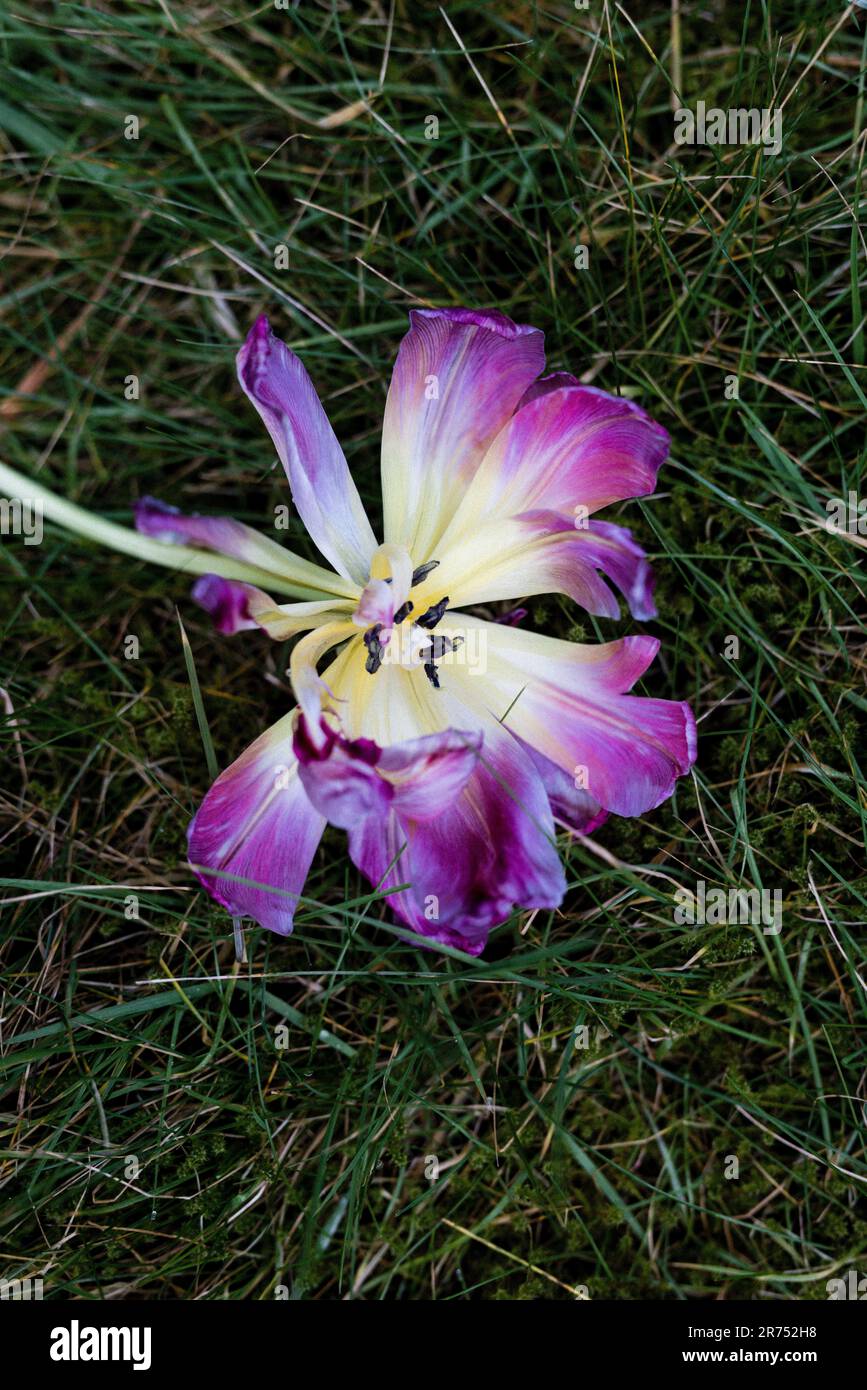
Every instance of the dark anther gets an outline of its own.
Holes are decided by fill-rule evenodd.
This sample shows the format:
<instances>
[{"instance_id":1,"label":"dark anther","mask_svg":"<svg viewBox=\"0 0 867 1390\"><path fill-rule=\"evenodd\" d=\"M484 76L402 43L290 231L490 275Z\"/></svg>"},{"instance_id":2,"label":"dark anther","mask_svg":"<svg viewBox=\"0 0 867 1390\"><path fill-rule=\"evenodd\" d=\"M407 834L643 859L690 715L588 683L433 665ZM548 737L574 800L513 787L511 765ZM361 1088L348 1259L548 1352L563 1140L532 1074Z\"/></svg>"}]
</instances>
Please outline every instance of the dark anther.
<instances>
[{"instance_id":1,"label":"dark anther","mask_svg":"<svg viewBox=\"0 0 867 1390\"><path fill-rule=\"evenodd\" d=\"M442 662L443 656L450 652L456 652L463 643L463 637L441 637L436 633L431 639L431 645L425 647L424 654L430 662Z\"/></svg>"},{"instance_id":2,"label":"dark anther","mask_svg":"<svg viewBox=\"0 0 867 1390\"><path fill-rule=\"evenodd\" d=\"M379 634L383 628L380 622L367 630L364 634L363 641L368 650L368 654L365 665L366 671L371 674L375 674L381 665L383 653L383 647L379 640Z\"/></svg>"},{"instance_id":3,"label":"dark anther","mask_svg":"<svg viewBox=\"0 0 867 1390\"><path fill-rule=\"evenodd\" d=\"M440 602L432 606L420 617L416 621L418 625L429 630L434 628L442 618L448 605L449 599L446 595Z\"/></svg>"},{"instance_id":4,"label":"dark anther","mask_svg":"<svg viewBox=\"0 0 867 1390\"><path fill-rule=\"evenodd\" d=\"M440 684L436 662L451 651L456 650L462 645L464 638L459 636L452 638L436 634L422 653L425 659L424 664L424 670L433 687L439 690Z\"/></svg>"},{"instance_id":5,"label":"dark anther","mask_svg":"<svg viewBox=\"0 0 867 1390\"><path fill-rule=\"evenodd\" d=\"M426 563L415 569L412 575L411 587L421 583L428 574L439 565L439 561L434 560Z\"/></svg>"},{"instance_id":6,"label":"dark anther","mask_svg":"<svg viewBox=\"0 0 867 1390\"><path fill-rule=\"evenodd\" d=\"M414 607L413 603L407 600L394 614L393 620L395 624L401 623L407 617Z\"/></svg>"}]
</instances>

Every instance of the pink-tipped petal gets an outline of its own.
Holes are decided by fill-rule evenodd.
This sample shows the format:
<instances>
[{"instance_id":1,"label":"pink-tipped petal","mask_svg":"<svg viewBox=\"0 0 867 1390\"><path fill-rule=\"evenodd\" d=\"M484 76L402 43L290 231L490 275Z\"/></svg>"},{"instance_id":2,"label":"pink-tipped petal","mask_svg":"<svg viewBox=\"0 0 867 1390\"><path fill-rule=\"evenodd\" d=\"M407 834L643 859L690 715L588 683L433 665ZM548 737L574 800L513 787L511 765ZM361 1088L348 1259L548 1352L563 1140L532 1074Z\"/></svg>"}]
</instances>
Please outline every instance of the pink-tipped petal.
<instances>
[{"instance_id":1,"label":"pink-tipped petal","mask_svg":"<svg viewBox=\"0 0 867 1390\"><path fill-rule=\"evenodd\" d=\"M260 535L252 528L232 518L182 513L178 508L146 495L134 504L134 523L139 532L167 544L187 545L228 556L267 569L272 562L284 559L284 552L277 543Z\"/></svg>"},{"instance_id":2,"label":"pink-tipped petal","mask_svg":"<svg viewBox=\"0 0 867 1390\"><path fill-rule=\"evenodd\" d=\"M318 739L314 737L305 718L299 724L294 743L301 779L311 801L332 824L351 830L364 816L385 817L390 811L420 822L438 817L460 794L477 763L482 740L481 734L450 730L382 748L368 739L348 740L322 720Z\"/></svg>"},{"instance_id":3,"label":"pink-tipped petal","mask_svg":"<svg viewBox=\"0 0 867 1390\"><path fill-rule=\"evenodd\" d=\"M194 582L191 592L192 598L213 617L216 630L229 635L244 630L259 628L274 640L283 640L294 635L338 621L347 615L339 608L348 609L350 602L338 599L278 605L270 596L256 586L206 573Z\"/></svg>"},{"instance_id":4,"label":"pink-tipped petal","mask_svg":"<svg viewBox=\"0 0 867 1390\"><path fill-rule=\"evenodd\" d=\"M412 311L411 326L400 347L387 400L382 439L382 478L386 539L409 547L416 564L436 556L433 550L490 443L506 423L524 392L544 366L543 334L529 326L517 324L495 310L439 309Z\"/></svg>"},{"instance_id":5,"label":"pink-tipped petal","mask_svg":"<svg viewBox=\"0 0 867 1390\"><path fill-rule=\"evenodd\" d=\"M549 513L561 518L564 527L580 527L592 513L608 504L652 492L669 446L668 434L636 404L590 387L557 384L530 394L496 437L471 482L440 547L450 560L473 542L481 524L489 529L527 513Z\"/></svg>"},{"instance_id":6,"label":"pink-tipped petal","mask_svg":"<svg viewBox=\"0 0 867 1390\"><path fill-rule=\"evenodd\" d=\"M629 529L593 518L577 528L568 519L546 511L522 513L517 519L530 536L545 543L527 548L523 554L528 576L525 593L564 592L592 615L616 618L620 616L620 606L602 576L607 576L625 597L632 616L645 622L658 615L653 599L654 576L644 551L633 539ZM514 556L514 586L523 561L519 550ZM461 603L481 601L461 594ZM499 567L504 570L508 562L504 556Z\"/></svg>"},{"instance_id":7,"label":"pink-tipped petal","mask_svg":"<svg viewBox=\"0 0 867 1390\"><path fill-rule=\"evenodd\" d=\"M388 814L360 816L349 828L350 856L372 883L387 892L389 907L418 934L479 954L489 931L518 908L553 907L560 903L566 885L554 842L554 824L545 788L530 756L486 708L454 697L456 667L443 664L442 689L434 689L421 669L384 664L373 677L365 674L363 653L348 647L326 673L345 717L344 738L374 737L381 751L376 771L391 781L395 793ZM413 734L419 727L436 731L430 736Z\"/></svg>"},{"instance_id":8,"label":"pink-tipped petal","mask_svg":"<svg viewBox=\"0 0 867 1390\"><path fill-rule=\"evenodd\" d=\"M522 744L530 756L541 778L547 794L556 825L576 834L589 835L608 819L608 813L591 794L576 783L579 779L568 774L549 759L526 744Z\"/></svg>"},{"instance_id":9,"label":"pink-tipped petal","mask_svg":"<svg viewBox=\"0 0 867 1390\"><path fill-rule=\"evenodd\" d=\"M264 421L287 474L294 503L312 539L339 574L362 585L367 579L376 542L344 456L308 374L298 357L273 333L264 314L257 319L237 357L238 378L244 390Z\"/></svg>"},{"instance_id":10,"label":"pink-tipped petal","mask_svg":"<svg viewBox=\"0 0 867 1390\"><path fill-rule=\"evenodd\" d=\"M134 503L134 523L138 531L165 544L182 545L226 556L261 571L263 583L270 577L290 580L302 589L321 590L343 597L353 595L353 586L335 574L296 555L268 537L232 518L182 513L178 508L147 495Z\"/></svg>"},{"instance_id":11,"label":"pink-tipped petal","mask_svg":"<svg viewBox=\"0 0 867 1390\"><path fill-rule=\"evenodd\" d=\"M393 794L390 786L376 769L382 750L369 739L346 740L322 718L317 725L303 716L298 722L294 743L300 778L310 801L332 825L345 829L367 816L382 817L388 814Z\"/></svg>"},{"instance_id":12,"label":"pink-tipped petal","mask_svg":"<svg viewBox=\"0 0 867 1390\"><path fill-rule=\"evenodd\" d=\"M626 693L651 662L659 644L654 638L636 636L596 646L565 642L486 622L475 639L484 638L485 674L483 682L456 666L450 676L462 700L496 702L495 713L515 735L566 773L604 809L623 816L635 816L654 808L671 795L678 778L690 770L696 754L695 720L686 703L633 696ZM481 621L461 615L461 622L469 637Z\"/></svg>"},{"instance_id":13,"label":"pink-tipped petal","mask_svg":"<svg viewBox=\"0 0 867 1390\"><path fill-rule=\"evenodd\" d=\"M527 752L492 720L486 729L482 755L463 792L443 808L440 815L423 823L393 811L385 818L368 817L350 830L350 855L369 880L385 891L407 884L408 888L388 894L389 907L418 934L477 956L484 949L490 929L506 920L516 908L556 908L565 893L565 879L555 846L555 829L546 792Z\"/></svg>"},{"instance_id":14,"label":"pink-tipped petal","mask_svg":"<svg viewBox=\"0 0 867 1390\"><path fill-rule=\"evenodd\" d=\"M227 580L218 575L206 574L197 579L193 585L191 595L194 601L212 616L217 631L230 635L242 630L253 629L258 626L256 619L251 616L249 606L251 597L258 592L254 587L238 581Z\"/></svg>"},{"instance_id":15,"label":"pink-tipped petal","mask_svg":"<svg viewBox=\"0 0 867 1390\"><path fill-rule=\"evenodd\" d=\"M576 509L584 506L591 513L611 503L653 492L657 474L669 451L669 436L637 404L587 386L562 386L536 396L521 407L492 446L489 468L497 475L501 494L507 498L512 513L542 508L575 517Z\"/></svg>"},{"instance_id":16,"label":"pink-tipped petal","mask_svg":"<svg viewBox=\"0 0 867 1390\"><path fill-rule=\"evenodd\" d=\"M299 777L292 745L293 714L289 714L259 738L213 783L188 830L190 864L203 886L231 915L251 917L265 928L286 936L291 931L296 904L324 829L325 818L310 804Z\"/></svg>"},{"instance_id":17,"label":"pink-tipped petal","mask_svg":"<svg viewBox=\"0 0 867 1390\"><path fill-rule=\"evenodd\" d=\"M414 595L421 604L447 593L451 605L460 607L550 592L564 592L596 616L618 617L619 604L602 576L607 576L626 596L634 615L643 619L655 616L651 572L646 558L627 530L590 518L592 513L609 503L650 493L668 450L668 435L638 405L557 374L533 384L493 442L466 487L447 529L438 542L438 566Z\"/></svg>"},{"instance_id":18,"label":"pink-tipped petal","mask_svg":"<svg viewBox=\"0 0 867 1390\"><path fill-rule=\"evenodd\" d=\"M483 732L447 728L444 732L388 746L382 750L379 766L394 788L394 808L401 818L419 823L438 818L460 796L477 767L483 747Z\"/></svg>"}]
</instances>

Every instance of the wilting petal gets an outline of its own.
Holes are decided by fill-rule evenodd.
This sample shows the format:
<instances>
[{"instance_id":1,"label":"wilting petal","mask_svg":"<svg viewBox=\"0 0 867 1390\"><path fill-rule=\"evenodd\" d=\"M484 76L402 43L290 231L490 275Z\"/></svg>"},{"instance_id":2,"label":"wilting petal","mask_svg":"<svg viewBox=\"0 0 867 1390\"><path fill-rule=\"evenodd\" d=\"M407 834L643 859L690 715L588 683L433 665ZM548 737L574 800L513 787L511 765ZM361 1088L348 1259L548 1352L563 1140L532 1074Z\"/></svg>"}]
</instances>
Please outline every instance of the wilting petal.
<instances>
[{"instance_id":1,"label":"wilting petal","mask_svg":"<svg viewBox=\"0 0 867 1390\"><path fill-rule=\"evenodd\" d=\"M531 758L544 784L555 822L572 832L588 836L608 818L608 814L588 792L576 784L576 779L527 744L522 744Z\"/></svg>"},{"instance_id":2,"label":"wilting petal","mask_svg":"<svg viewBox=\"0 0 867 1390\"><path fill-rule=\"evenodd\" d=\"M419 823L439 817L450 807L463 791L470 777L477 767L483 743L483 732L448 729L439 734L427 735L403 743L391 745L382 750L378 768L393 787L393 807L401 818Z\"/></svg>"},{"instance_id":3,"label":"wilting petal","mask_svg":"<svg viewBox=\"0 0 867 1390\"><path fill-rule=\"evenodd\" d=\"M642 621L655 617L653 573L644 553L626 528L593 519L585 522L581 528L564 529L563 519L554 513L536 511L480 528L460 549L450 549L437 573L435 590L433 578L427 583L429 592L447 591L451 606L458 607L547 593L565 593L593 616L619 618L621 607L602 575L609 577L626 597L632 615Z\"/></svg>"},{"instance_id":4,"label":"wilting petal","mask_svg":"<svg viewBox=\"0 0 867 1390\"><path fill-rule=\"evenodd\" d=\"M327 652L347 639L358 635L358 630L350 620L338 620L327 623L311 632L294 646L290 660L290 678L298 703L308 722L311 739L321 741L320 716L323 706L328 703L331 692L330 688L317 673L317 664Z\"/></svg>"},{"instance_id":5,"label":"wilting petal","mask_svg":"<svg viewBox=\"0 0 867 1390\"><path fill-rule=\"evenodd\" d=\"M414 781L412 802L395 799L388 814L365 815L349 826L349 854L371 883L385 891L409 884L402 892L389 892L388 905L419 934L479 954L491 928L506 919L515 908L556 907L562 899L566 884L556 850L553 818L543 783L528 753L483 706L477 709L451 695L452 672L441 690L433 690L421 669L385 665L372 677L366 675L356 650L348 646L325 675L353 732L362 728L376 738L391 776L401 774L396 760L407 756L401 739L408 730L462 730L451 753L459 759L471 752L473 735L482 739L478 762L459 795L440 782L436 796L425 795L425 780ZM419 806L427 813L436 802L440 813L421 821ZM448 766L448 777L458 767L458 782L463 771L459 761ZM425 738L415 740L413 752L425 747Z\"/></svg>"},{"instance_id":6,"label":"wilting petal","mask_svg":"<svg viewBox=\"0 0 867 1390\"><path fill-rule=\"evenodd\" d=\"M296 733L295 748L301 779L312 802L330 822L345 829L353 829L363 817L371 815L381 819L393 811L401 818L422 821L436 817L459 796L477 763L482 734L450 730L382 748L368 739L348 740L322 720L319 740L314 742L305 719L301 719Z\"/></svg>"},{"instance_id":7,"label":"wilting petal","mask_svg":"<svg viewBox=\"0 0 867 1390\"><path fill-rule=\"evenodd\" d=\"M256 624L275 640L284 640L299 633L318 628L330 623L344 621L349 617L353 606L352 601L339 599L287 604L278 604L261 590L250 587L247 597L247 611Z\"/></svg>"},{"instance_id":8,"label":"wilting petal","mask_svg":"<svg viewBox=\"0 0 867 1390\"><path fill-rule=\"evenodd\" d=\"M323 554L340 574L362 585L367 579L376 541L343 454L307 372L295 354L271 332L267 317L259 316L237 358L239 381L266 425L288 477L293 500L309 534Z\"/></svg>"},{"instance_id":9,"label":"wilting petal","mask_svg":"<svg viewBox=\"0 0 867 1390\"><path fill-rule=\"evenodd\" d=\"M460 615L461 629L478 649L475 660L484 662L484 679L474 681L471 669L456 665L448 677L462 701L489 707L515 735L575 779L605 810L632 817L657 806L672 793L677 778L687 772L694 761L696 748L695 721L688 704L625 694L654 658L659 645L653 637L637 636L597 645L570 643Z\"/></svg>"},{"instance_id":10,"label":"wilting petal","mask_svg":"<svg viewBox=\"0 0 867 1390\"><path fill-rule=\"evenodd\" d=\"M294 554L276 542L234 519L181 513L177 508L147 495L134 504L134 522L139 532L167 544L186 545L230 557L260 571L263 584L275 577L289 581L298 588L350 597L356 592L352 585L335 574Z\"/></svg>"},{"instance_id":11,"label":"wilting petal","mask_svg":"<svg viewBox=\"0 0 867 1390\"><path fill-rule=\"evenodd\" d=\"M372 883L386 891L407 882L407 889L389 895L389 906L419 934L477 955L483 950L490 930L507 919L515 908L556 908L565 893L565 879L555 846L555 828L542 781L518 742L492 721L485 734L482 756L463 793L446 805L439 816L421 823L393 811L386 818L368 817L349 831L350 856Z\"/></svg>"},{"instance_id":12,"label":"wilting petal","mask_svg":"<svg viewBox=\"0 0 867 1390\"><path fill-rule=\"evenodd\" d=\"M574 528L595 511L611 503L653 492L657 473L668 452L668 434L637 405L595 389L577 385L558 385L529 396L496 437L470 484L445 536L440 543L440 559L464 548L479 528L526 513L545 512L560 516L562 529Z\"/></svg>"},{"instance_id":13,"label":"wilting petal","mask_svg":"<svg viewBox=\"0 0 867 1390\"><path fill-rule=\"evenodd\" d=\"M234 916L251 916L263 927L285 935L291 931L294 911L326 822L311 805L301 783L292 746L293 713L285 716L257 740L213 783L188 831L190 863L206 890Z\"/></svg>"},{"instance_id":14,"label":"wilting petal","mask_svg":"<svg viewBox=\"0 0 867 1390\"><path fill-rule=\"evenodd\" d=\"M227 580L217 575L207 574L200 577L193 585L191 595L194 601L212 616L217 631L231 635L241 630L257 628L257 621L249 615L249 602L252 594L259 592L249 585L237 581Z\"/></svg>"},{"instance_id":15,"label":"wilting petal","mask_svg":"<svg viewBox=\"0 0 867 1390\"><path fill-rule=\"evenodd\" d=\"M191 592L194 601L211 614L218 631L230 635L242 630L260 628L275 640L284 640L290 636L346 618L352 609L352 601L335 599L279 605L267 594L253 585L206 574L194 583Z\"/></svg>"},{"instance_id":16,"label":"wilting petal","mask_svg":"<svg viewBox=\"0 0 867 1390\"><path fill-rule=\"evenodd\" d=\"M582 568L594 567L608 577L625 597L632 616L641 621L647 621L657 616L653 595L655 581L651 567L642 548L634 541L630 530L612 523L594 519L571 533L568 548L569 559Z\"/></svg>"},{"instance_id":17,"label":"wilting petal","mask_svg":"<svg viewBox=\"0 0 867 1390\"><path fill-rule=\"evenodd\" d=\"M518 325L499 312L458 309L414 310L410 315L411 326L399 349L387 401L382 436L382 480L386 539L406 546L417 564L434 556L433 549L455 510L463 492L492 440L506 423L524 392L544 366L543 334L527 325Z\"/></svg>"}]
</instances>

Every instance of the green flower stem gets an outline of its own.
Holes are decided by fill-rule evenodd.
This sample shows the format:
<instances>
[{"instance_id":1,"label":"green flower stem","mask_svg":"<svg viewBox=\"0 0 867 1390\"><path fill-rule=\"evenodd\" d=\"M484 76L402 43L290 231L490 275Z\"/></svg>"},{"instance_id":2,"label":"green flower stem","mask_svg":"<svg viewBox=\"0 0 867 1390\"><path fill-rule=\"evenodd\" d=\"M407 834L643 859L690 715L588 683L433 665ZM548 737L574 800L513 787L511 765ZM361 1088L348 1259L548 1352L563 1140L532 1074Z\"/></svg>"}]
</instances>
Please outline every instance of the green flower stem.
<instances>
[{"instance_id":1,"label":"green flower stem","mask_svg":"<svg viewBox=\"0 0 867 1390\"><path fill-rule=\"evenodd\" d=\"M302 600L328 600L337 597L351 597L354 591L348 582L286 550L287 567L297 572L297 577L288 578L221 554L185 546L164 543L97 516L58 495L0 462L0 495L40 505L43 517L61 526L76 536L91 540L127 555L191 575L210 573L252 584L269 592ZM317 586L315 581L321 578L335 581L332 589Z\"/></svg>"}]
</instances>

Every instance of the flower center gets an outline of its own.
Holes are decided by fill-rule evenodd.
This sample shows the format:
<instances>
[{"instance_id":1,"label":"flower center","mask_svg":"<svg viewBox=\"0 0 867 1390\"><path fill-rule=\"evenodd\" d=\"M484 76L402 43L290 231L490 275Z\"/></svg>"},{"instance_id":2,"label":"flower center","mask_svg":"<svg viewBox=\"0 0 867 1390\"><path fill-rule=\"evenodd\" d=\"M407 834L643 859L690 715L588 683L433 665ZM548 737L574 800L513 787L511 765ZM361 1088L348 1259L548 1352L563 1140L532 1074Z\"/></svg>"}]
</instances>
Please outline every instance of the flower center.
<instances>
[{"instance_id":1,"label":"flower center","mask_svg":"<svg viewBox=\"0 0 867 1390\"><path fill-rule=\"evenodd\" d=\"M433 630L441 620L447 609L449 600L447 595L407 623L415 607L410 596L394 611L390 624L385 620L374 623L364 631L363 639L367 652L365 668L369 674L375 674L383 663L411 667L421 665L434 688L439 688L439 676L436 663L447 653L460 645L462 639L434 635ZM412 571L410 590L421 584L440 562L430 561ZM384 582L391 585L393 579L389 577Z\"/></svg>"}]
</instances>

